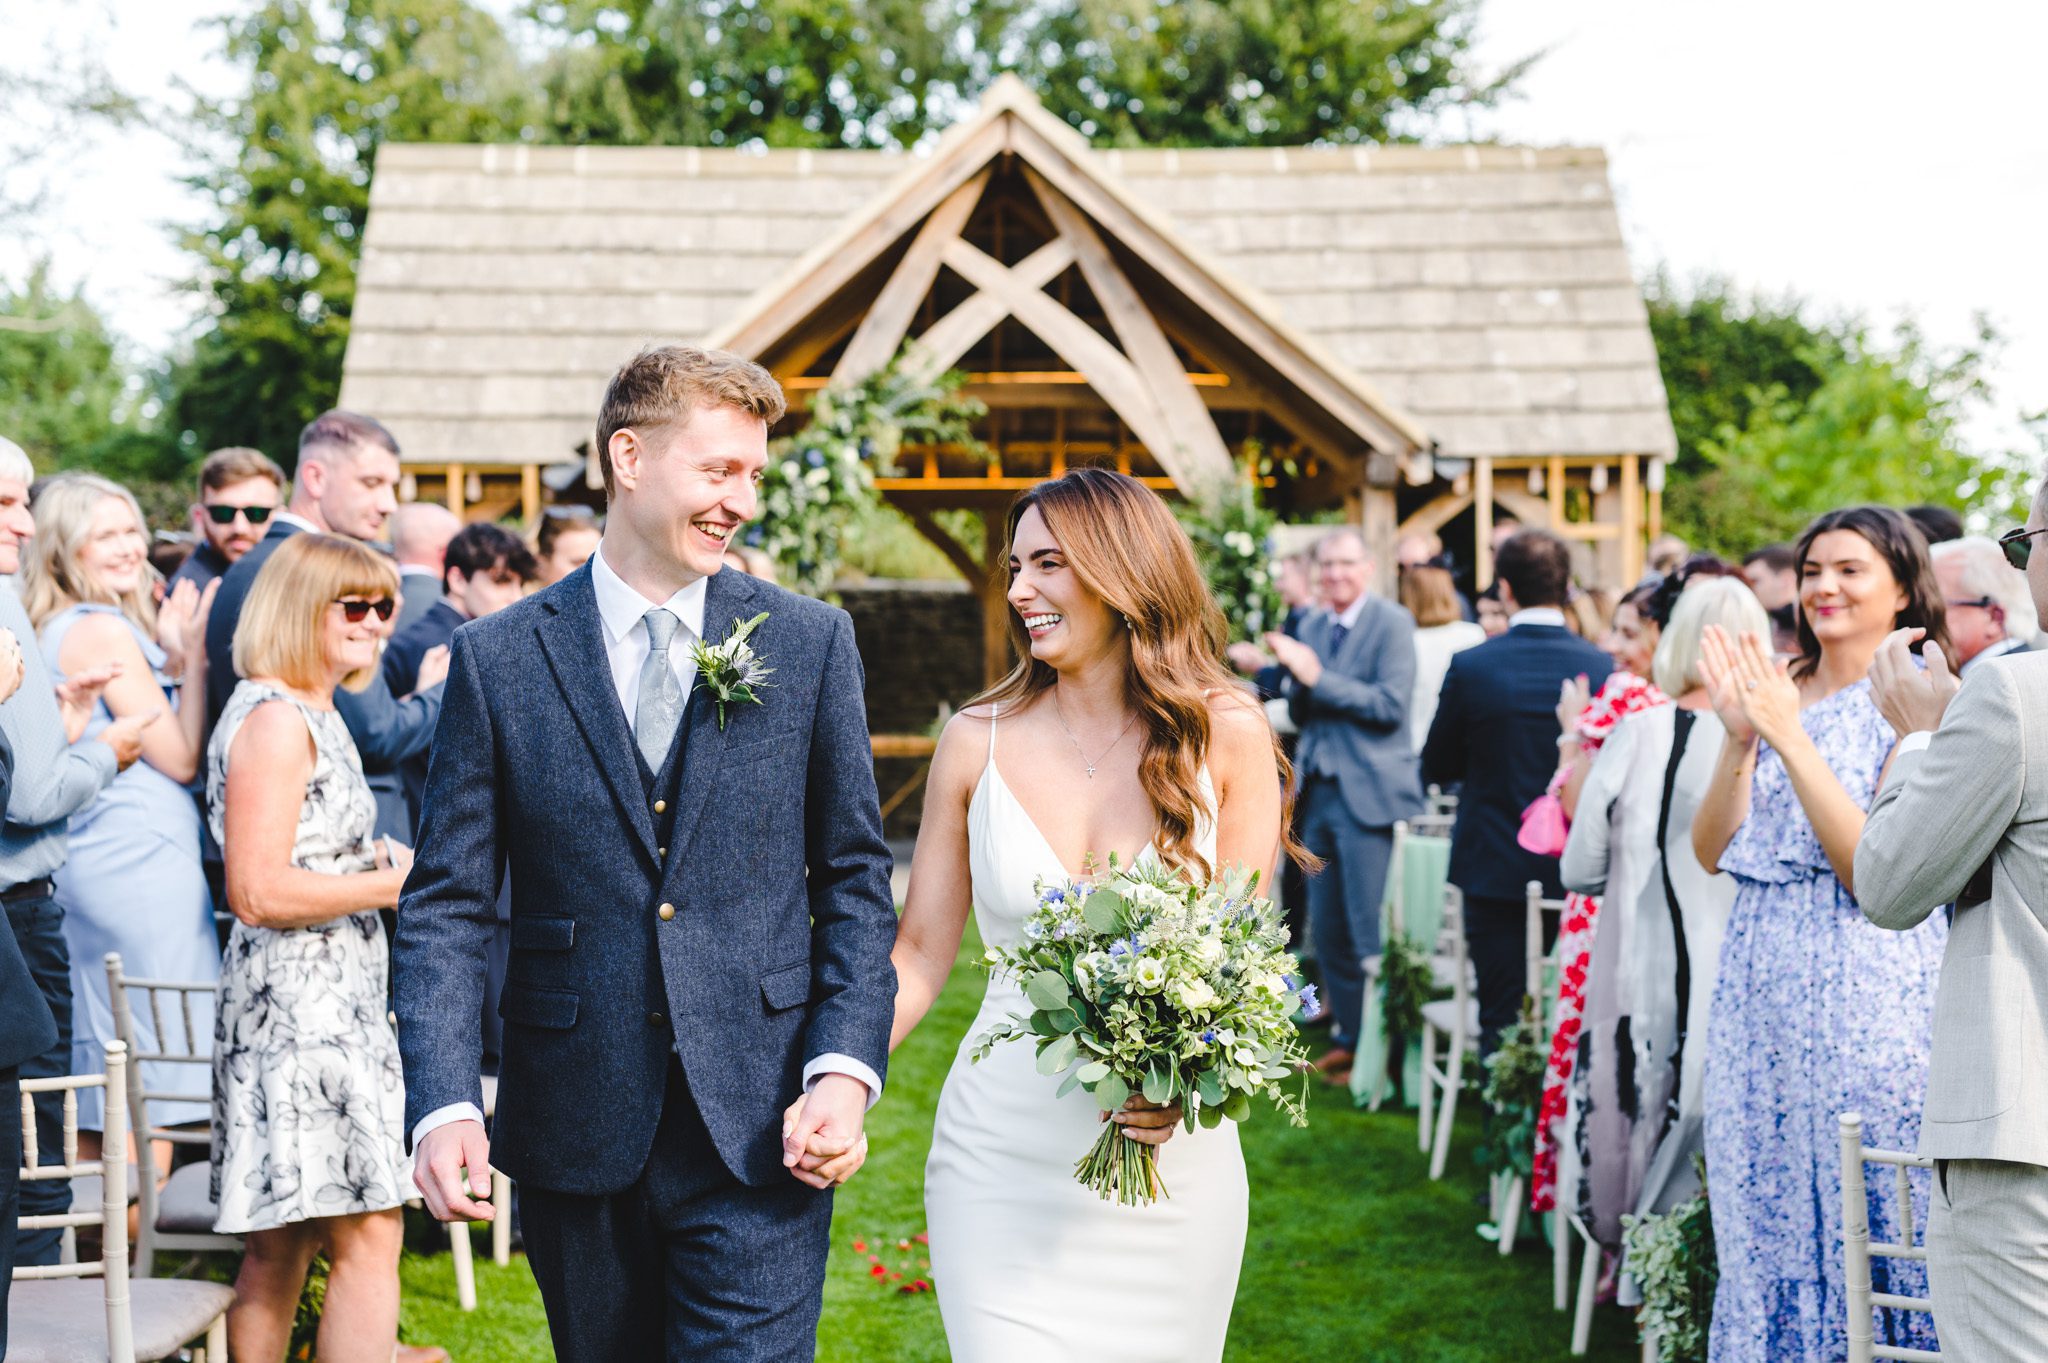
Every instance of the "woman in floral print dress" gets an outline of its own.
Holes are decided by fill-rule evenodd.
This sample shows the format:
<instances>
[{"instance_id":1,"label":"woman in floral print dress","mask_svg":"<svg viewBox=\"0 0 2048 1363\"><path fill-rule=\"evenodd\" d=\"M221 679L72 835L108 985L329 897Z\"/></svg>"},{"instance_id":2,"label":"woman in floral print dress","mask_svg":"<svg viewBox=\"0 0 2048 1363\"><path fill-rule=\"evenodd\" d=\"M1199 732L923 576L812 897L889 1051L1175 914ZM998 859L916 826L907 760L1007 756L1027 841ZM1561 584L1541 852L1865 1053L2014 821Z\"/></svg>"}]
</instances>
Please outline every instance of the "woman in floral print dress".
<instances>
[{"instance_id":1,"label":"woman in floral print dress","mask_svg":"<svg viewBox=\"0 0 2048 1363\"><path fill-rule=\"evenodd\" d=\"M1864 1115L1866 1141L1883 1148L1914 1150L1923 1104L1936 980L1947 931L1942 914L1909 932L1890 932L1866 922L1853 897L1854 850L1895 739L1871 698L1867 670L1878 646L1893 629L1917 628L1945 649L1943 600L1922 539L1895 510L1861 507L1826 514L1809 527L1796 547L1800 655L1788 666L1773 662L1761 640L1708 632L1703 661L1710 697L1727 730L1715 774L1693 823L1694 847L1703 866L1733 875L1737 887L1708 1024L1704 1085L1707 1174L1719 1271L1709 1348L1712 1363L1829 1363L1847 1356L1837 1116L1852 1109ZM1878 1343L1933 1350L1934 1329L1924 1314L1878 1308L1871 1323ZM1892 1180L1870 1181L1870 1231L1874 1240L1898 1240L1902 1214ZM1876 1292L1925 1296L1927 1275L1920 1264L1880 1259L1871 1268ZM1928 1189L1923 1181L1912 1190L1914 1219L1925 1225Z\"/></svg>"}]
</instances>

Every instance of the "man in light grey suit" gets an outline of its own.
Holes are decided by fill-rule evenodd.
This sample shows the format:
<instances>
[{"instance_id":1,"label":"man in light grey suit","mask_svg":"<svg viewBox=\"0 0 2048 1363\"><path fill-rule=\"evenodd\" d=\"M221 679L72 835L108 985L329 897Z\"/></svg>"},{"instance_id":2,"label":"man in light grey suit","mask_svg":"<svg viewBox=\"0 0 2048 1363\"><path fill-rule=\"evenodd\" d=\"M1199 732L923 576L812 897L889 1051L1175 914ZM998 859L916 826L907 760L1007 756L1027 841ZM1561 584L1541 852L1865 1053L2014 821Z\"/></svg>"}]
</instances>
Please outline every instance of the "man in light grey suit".
<instances>
[{"instance_id":1,"label":"man in light grey suit","mask_svg":"<svg viewBox=\"0 0 2048 1363\"><path fill-rule=\"evenodd\" d=\"M1405 610L1367 591L1374 565L1360 532L1348 526L1323 537L1316 550L1317 575L1328 609L1302 623L1299 640L1271 632L1264 642L1289 674L1285 684L1290 713L1301 734L1296 757L1300 827L1305 845L1326 864L1307 886L1310 927L1332 1017L1332 1049L1317 1064L1333 1083L1347 1082L1364 1000L1363 959L1380 951L1379 909L1391 852L1392 826L1423 812L1424 804L1407 720L1415 670L1414 623Z\"/></svg>"},{"instance_id":2,"label":"man in light grey suit","mask_svg":"<svg viewBox=\"0 0 2048 1363\"><path fill-rule=\"evenodd\" d=\"M1908 655L1917 631L1901 631L1884 644L1872 669L1873 696L1901 737L1889 774L1873 805L1855 856L1855 882L1864 915L1882 927L1904 930L1953 901L1955 910L1934 1007L1933 1048L1919 1153L1934 1158L1937 1176L1928 1236L1931 1291L1944 1354L1977 1363L2048 1359L2048 789L2048 654L2031 652L1984 659L1960 688L1939 648L1928 647L1924 672ZM2048 528L2039 496L2026 527L2002 540L2009 558L2025 569L2034 599L2048 616L2048 552L2032 549Z\"/></svg>"}]
</instances>

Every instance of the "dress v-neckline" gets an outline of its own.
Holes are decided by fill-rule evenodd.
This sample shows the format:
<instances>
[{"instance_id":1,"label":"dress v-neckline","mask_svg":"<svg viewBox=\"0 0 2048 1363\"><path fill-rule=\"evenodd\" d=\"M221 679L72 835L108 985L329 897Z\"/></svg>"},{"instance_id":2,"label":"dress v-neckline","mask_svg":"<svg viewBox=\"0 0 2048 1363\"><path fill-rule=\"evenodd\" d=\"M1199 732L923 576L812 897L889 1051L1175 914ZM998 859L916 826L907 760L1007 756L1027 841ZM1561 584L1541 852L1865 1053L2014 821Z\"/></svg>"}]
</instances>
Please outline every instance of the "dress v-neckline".
<instances>
[{"instance_id":1,"label":"dress v-neckline","mask_svg":"<svg viewBox=\"0 0 2048 1363\"><path fill-rule=\"evenodd\" d=\"M1008 784L991 754L985 766L984 782L991 778L1039 840L1046 853L1067 879L1079 881L1085 874L1069 870L1039 823ZM1133 865L1148 854L1156 856L1157 833L1132 857L1118 865Z\"/></svg>"}]
</instances>

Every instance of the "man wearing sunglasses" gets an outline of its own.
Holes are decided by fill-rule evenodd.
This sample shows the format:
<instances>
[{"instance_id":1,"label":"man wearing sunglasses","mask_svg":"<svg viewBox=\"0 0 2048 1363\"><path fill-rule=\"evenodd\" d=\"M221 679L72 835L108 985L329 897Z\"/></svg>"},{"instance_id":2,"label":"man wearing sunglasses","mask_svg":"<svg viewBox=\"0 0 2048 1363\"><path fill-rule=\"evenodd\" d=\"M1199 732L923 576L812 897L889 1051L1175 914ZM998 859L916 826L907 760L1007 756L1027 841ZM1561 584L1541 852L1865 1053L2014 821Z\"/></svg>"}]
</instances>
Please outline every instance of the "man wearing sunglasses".
<instances>
[{"instance_id":1,"label":"man wearing sunglasses","mask_svg":"<svg viewBox=\"0 0 2048 1363\"><path fill-rule=\"evenodd\" d=\"M2038 616L2025 574L2013 568L1997 543L1981 535L1953 539L1932 545L1930 553L1945 601L1947 628L1963 676L1984 660L2031 648L2038 633Z\"/></svg>"},{"instance_id":2,"label":"man wearing sunglasses","mask_svg":"<svg viewBox=\"0 0 2048 1363\"><path fill-rule=\"evenodd\" d=\"M189 581L201 592L259 543L282 500L286 482L282 469L259 451L244 447L230 447L211 452L200 466L200 500L191 507L191 519L198 545L165 586L167 595L182 581Z\"/></svg>"},{"instance_id":3,"label":"man wearing sunglasses","mask_svg":"<svg viewBox=\"0 0 2048 1363\"><path fill-rule=\"evenodd\" d=\"M1944 1355L1992 1363L2048 1359L2048 1133L2048 891L2048 653L2026 652L1980 658L1960 684L1938 649L1929 645L1924 669L1909 654L1917 629L1888 638L1871 668L1872 696L1899 736L1890 769L1870 811L1855 857L1854 881L1863 915L1883 928L1909 930L1946 905L1954 906L1936 998L1906 1001L1932 1012L1933 1043L1918 1153L1935 1161L1928 1243L1930 1288ZM2008 563L2023 571L2036 612L2048 608L2048 555L2035 547L2048 528L2045 486L2026 524L1998 541Z\"/></svg>"}]
</instances>

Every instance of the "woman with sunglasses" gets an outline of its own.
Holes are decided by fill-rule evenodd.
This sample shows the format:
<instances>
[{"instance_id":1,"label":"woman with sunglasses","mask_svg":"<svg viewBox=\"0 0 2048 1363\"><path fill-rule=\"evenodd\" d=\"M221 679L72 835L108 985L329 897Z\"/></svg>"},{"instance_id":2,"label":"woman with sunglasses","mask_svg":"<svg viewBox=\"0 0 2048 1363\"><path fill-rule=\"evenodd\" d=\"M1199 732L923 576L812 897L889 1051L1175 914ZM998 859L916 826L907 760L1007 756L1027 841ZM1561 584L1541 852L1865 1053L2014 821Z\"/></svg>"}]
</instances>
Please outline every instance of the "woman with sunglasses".
<instances>
[{"instance_id":1,"label":"woman with sunglasses","mask_svg":"<svg viewBox=\"0 0 2048 1363\"><path fill-rule=\"evenodd\" d=\"M220 718L209 750L207 796L210 829L224 850L228 902L236 920L223 964L213 1079L215 1229L248 1237L227 1326L235 1359L282 1360L311 1257L324 1248L331 1269L316 1350L323 1363L390 1363L396 1343L402 1204L411 1192L402 1140L403 1088L396 1038L387 1017L387 948L378 909L395 907L411 856L406 847L374 838L375 802L334 699L337 688L361 689L374 675L400 583L391 563L355 540L308 531L282 542L254 580L234 638L233 661L242 678Z\"/></svg>"},{"instance_id":2,"label":"woman with sunglasses","mask_svg":"<svg viewBox=\"0 0 2048 1363\"><path fill-rule=\"evenodd\" d=\"M97 475L73 474L51 479L34 504L37 529L21 567L21 595L54 681L85 684L107 677L88 713L73 715L90 737L113 725L140 726L141 757L68 822L68 860L52 877L71 963L73 1070L88 1074L104 1068L103 1047L116 1036L104 957L118 951L129 974L145 978L211 981L219 968L212 902L201 865L199 815L188 790L204 747L206 660L202 643L213 594L184 584L159 608L143 515L129 491ZM160 1038L153 1018L138 1013L135 1043L143 1052L206 1044L211 1016L201 1005L190 1037L177 1022ZM188 1066L144 1061L138 1081L153 1090L191 1092L196 1077ZM103 1113L98 1091L84 1090L78 1098L88 1157L95 1157ZM168 1124L204 1124L209 1114L204 1102L163 1102L153 1108L152 1118ZM168 1173L166 1144L156 1167Z\"/></svg>"}]
</instances>

